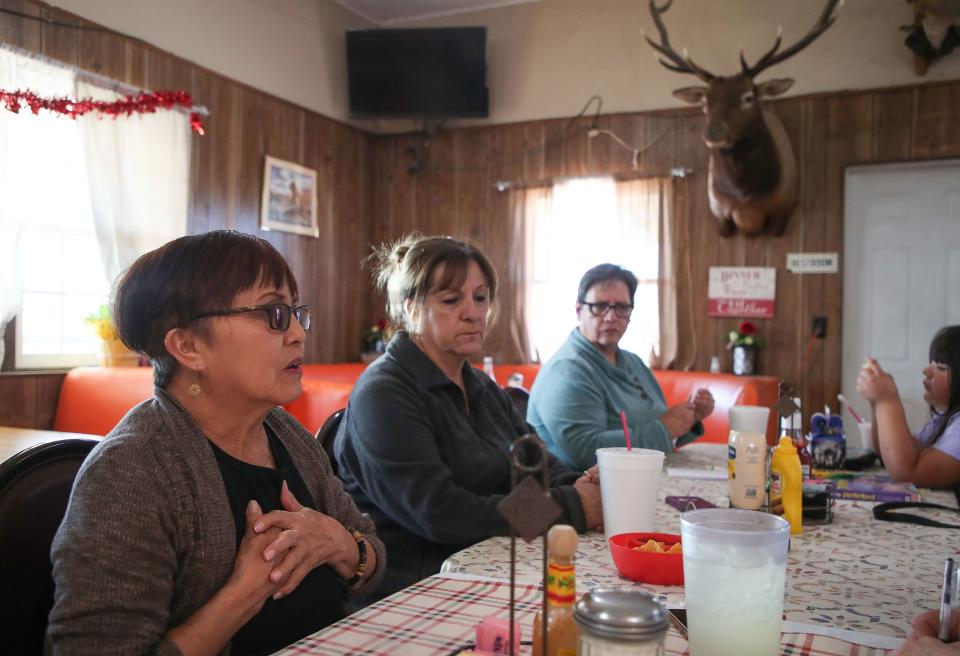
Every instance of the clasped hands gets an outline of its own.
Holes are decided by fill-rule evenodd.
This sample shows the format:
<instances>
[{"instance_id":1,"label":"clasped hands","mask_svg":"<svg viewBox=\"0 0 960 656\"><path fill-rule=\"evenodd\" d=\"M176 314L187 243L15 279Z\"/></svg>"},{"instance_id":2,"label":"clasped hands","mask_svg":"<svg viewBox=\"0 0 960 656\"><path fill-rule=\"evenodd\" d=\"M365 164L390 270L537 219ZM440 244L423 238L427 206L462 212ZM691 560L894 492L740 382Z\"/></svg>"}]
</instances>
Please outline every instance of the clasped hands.
<instances>
[{"instance_id":1,"label":"clasped hands","mask_svg":"<svg viewBox=\"0 0 960 656\"><path fill-rule=\"evenodd\" d=\"M264 514L255 500L249 503L246 512L246 531L237 554L232 577L237 582L253 590L265 600L268 596L278 599L291 593L311 570L320 565L329 564L342 579L350 578L359 559L358 547L355 540L340 522L322 513L302 505L284 482L281 489L281 509Z\"/></svg>"},{"instance_id":2,"label":"clasped hands","mask_svg":"<svg viewBox=\"0 0 960 656\"><path fill-rule=\"evenodd\" d=\"M701 388L696 393L688 402L673 406L660 416L660 420L666 429L671 438L675 439L690 431L695 424L710 415L714 411L715 401L709 390Z\"/></svg>"}]
</instances>

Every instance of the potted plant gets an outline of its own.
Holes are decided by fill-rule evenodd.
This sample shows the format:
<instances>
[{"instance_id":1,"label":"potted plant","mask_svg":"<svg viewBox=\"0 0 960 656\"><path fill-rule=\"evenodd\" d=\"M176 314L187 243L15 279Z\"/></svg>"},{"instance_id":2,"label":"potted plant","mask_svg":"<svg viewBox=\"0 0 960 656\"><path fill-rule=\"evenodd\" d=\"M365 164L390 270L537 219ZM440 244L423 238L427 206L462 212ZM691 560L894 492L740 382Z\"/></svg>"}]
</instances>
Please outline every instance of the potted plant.
<instances>
[{"instance_id":1,"label":"potted plant","mask_svg":"<svg viewBox=\"0 0 960 656\"><path fill-rule=\"evenodd\" d=\"M728 338L727 348L732 351L733 360L732 367L733 373L737 375L752 375L756 373L756 352L761 345L761 340L757 337L755 325L749 321L744 321L739 324L738 329L730 331Z\"/></svg>"},{"instance_id":2,"label":"potted plant","mask_svg":"<svg viewBox=\"0 0 960 656\"><path fill-rule=\"evenodd\" d=\"M386 345L389 338L387 333L388 323L386 319L380 319L361 335L363 350L361 354L361 360L368 363L371 362L381 355L386 349Z\"/></svg>"},{"instance_id":3,"label":"potted plant","mask_svg":"<svg viewBox=\"0 0 960 656\"><path fill-rule=\"evenodd\" d=\"M101 341L101 349L100 358L102 366L138 366L139 360L137 354L129 350L118 337L115 323L108 305L102 304L96 313L88 315L84 320L86 324L92 328Z\"/></svg>"}]
</instances>

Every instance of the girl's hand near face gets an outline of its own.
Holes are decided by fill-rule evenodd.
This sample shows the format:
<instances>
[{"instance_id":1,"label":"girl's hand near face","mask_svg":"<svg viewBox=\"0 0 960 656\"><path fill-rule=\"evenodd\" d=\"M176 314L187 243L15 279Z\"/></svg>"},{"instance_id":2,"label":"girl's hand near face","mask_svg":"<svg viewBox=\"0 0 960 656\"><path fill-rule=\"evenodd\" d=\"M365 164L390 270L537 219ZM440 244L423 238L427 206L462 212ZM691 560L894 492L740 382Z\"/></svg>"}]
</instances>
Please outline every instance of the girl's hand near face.
<instances>
[{"instance_id":1,"label":"girl's hand near face","mask_svg":"<svg viewBox=\"0 0 960 656\"><path fill-rule=\"evenodd\" d=\"M875 358L867 358L866 362L861 369L857 381L857 389L864 397L873 404L889 401L895 401L899 403L899 395L896 385L892 376L884 371Z\"/></svg>"}]
</instances>

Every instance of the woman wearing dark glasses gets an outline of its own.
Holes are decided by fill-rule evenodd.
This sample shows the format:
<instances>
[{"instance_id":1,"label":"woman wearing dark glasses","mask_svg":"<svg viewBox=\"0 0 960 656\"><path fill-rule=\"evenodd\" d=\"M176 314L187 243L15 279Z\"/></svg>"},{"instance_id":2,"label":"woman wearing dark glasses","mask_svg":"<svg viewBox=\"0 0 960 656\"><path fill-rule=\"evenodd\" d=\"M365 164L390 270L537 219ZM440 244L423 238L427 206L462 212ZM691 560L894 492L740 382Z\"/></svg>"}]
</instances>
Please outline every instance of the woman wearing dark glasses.
<instances>
[{"instance_id":1,"label":"woman wearing dark glasses","mask_svg":"<svg viewBox=\"0 0 960 656\"><path fill-rule=\"evenodd\" d=\"M114 299L119 335L129 347L150 357L154 367L155 397L134 408L92 452L80 471L52 551L56 594L47 635L55 653L96 653L107 645L116 653L268 654L343 617L347 594L375 586L382 574L385 553L371 521L361 514L332 473L327 458L315 439L279 406L300 395L305 332L310 326L310 308L298 303L297 283L282 256L267 241L237 232L220 231L177 239L141 257L119 280Z\"/></svg>"},{"instance_id":2,"label":"woman wearing dark glasses","mask_svg":"<svg viewBox=\"0 0 960 656\"><path fill-rule=\"evenodd\" d=\"M633 273L613 264L602 264L588 270L579 283L576 310L579 324L554 356L542 369L535 380L528 405L527 420L559 459L574 468L584 470L596 464L596 448L625 445L620 412L625 412L632 445L669 452L702 436L704 431L701 421L713 411L714 399L708 390L699 390L691 401L668 408L663 394L653 374L638 356L618 346L630 323L638 281Z\"/></svg>"}]
</instances>

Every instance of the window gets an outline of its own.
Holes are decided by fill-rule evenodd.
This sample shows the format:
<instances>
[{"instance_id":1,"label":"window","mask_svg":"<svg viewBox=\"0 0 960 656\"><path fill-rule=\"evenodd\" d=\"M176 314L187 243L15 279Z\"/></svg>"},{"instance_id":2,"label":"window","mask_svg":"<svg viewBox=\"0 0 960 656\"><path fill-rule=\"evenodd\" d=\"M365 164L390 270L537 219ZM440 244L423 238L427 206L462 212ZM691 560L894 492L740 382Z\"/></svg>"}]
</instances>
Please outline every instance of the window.
<instances>
[{"instance_id":1,"label":"window","mask_svg":"<svg viewBox=\"0 0 960 656\"><path fill-rule=\"evenodd\" d=\"M604 262L617 264L633 272L639 281L632 318L620 346L647 359L652 349L659 348L659 284L660 252L659 235L660 217L659 180L638 180L618 182L611 178L572 179L555 185L550 195L527 209L526 220L531 222L529 254L530 261L528 307L527 314L532 353L542 361L547 361L563 343L577 323L575 309L577 288L581 277L591 267Z\"/></svg>"},{"instance_id":2,"label":"window","mask_svg":"<svg viewBox=\"0 0 960 656\"><path fill-rule=\"evenodd\" d=\"M0 208L0 222L6 243L4 276L13 276L19 283L18 298L4 300L21 308L17 322L15 363L18 369L96 363L97 340L81 321L107 299L108 287L98 252L86 180L86 169L76 122L43 112L36 115L24 110L19 113L0 111L0 177L4 182L3 202ZM0 51L0 88L27 88L43 96L71 96L74 91L74 73L9 51Z\"/></svg>"},{"instance_id":3,"label":"window","mask_svg":"<svg viewBox=\"0 0 960 656\"><path fill-rule=\"evenodd\" d=\"M0 332L8 320L17 316L14 365L18 368L66 367L96 363L101 344L82 319L107 302L111 281L139 255L185 233L189 154L189 132L187 116L174 112L102 120L93 115L73 120L41 110L37 115L25 108L18 113L0 110L0 178L3 182L3 201L0 206ZM0 89L28 89L42 97L91 97L113 100L118 94L86 81L82 73L19 51L0 48Z\"/></svg>"}]
</instances>

